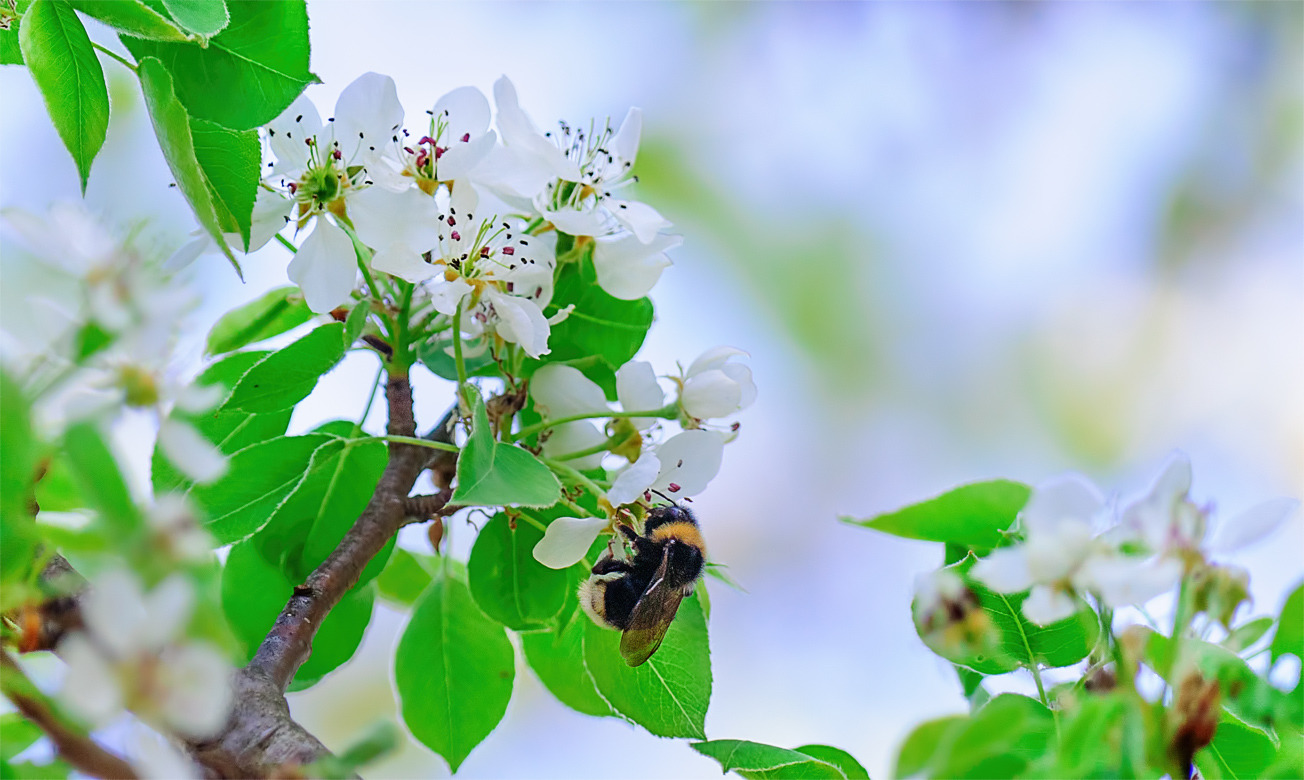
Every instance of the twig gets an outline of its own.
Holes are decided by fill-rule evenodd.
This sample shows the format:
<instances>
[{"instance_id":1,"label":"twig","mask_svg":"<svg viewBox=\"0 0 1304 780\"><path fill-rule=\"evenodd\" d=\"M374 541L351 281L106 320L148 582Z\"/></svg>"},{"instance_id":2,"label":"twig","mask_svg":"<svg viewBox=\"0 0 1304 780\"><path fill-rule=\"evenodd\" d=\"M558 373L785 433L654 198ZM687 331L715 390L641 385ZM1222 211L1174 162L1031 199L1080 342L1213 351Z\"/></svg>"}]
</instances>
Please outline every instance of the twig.
<instances>
[{"instance_id":1,"label":"twig","mask_svg":"<svg viewBox=\"0 0 1304 780\"><path fill-rule=\"evenodd\" d=\"M101 746L88 736L68 726L55 713L48 700L34 685L8 653L0 651L0 684L6 697L27 720L37 726L50 740L58 754L80 772L96 777L107 778L137 778L137 774L126 761Z\"/></svg>"}]
</instances>

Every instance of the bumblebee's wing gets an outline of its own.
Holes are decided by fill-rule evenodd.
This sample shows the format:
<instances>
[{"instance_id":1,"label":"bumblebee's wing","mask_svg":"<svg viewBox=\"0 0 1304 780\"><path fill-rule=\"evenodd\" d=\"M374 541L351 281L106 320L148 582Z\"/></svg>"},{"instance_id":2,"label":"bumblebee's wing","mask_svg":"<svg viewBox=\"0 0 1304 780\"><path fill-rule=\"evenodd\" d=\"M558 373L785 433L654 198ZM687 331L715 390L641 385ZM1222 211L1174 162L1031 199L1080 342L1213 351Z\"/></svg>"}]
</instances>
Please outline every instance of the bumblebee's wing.
<instances>
[{"instance_id":1,"label":"bumblebee's wing","mask_svg":"<svg viewBox=\"0 0 1304 780\"><path fill-rule=\"evenodd\" d=\"M623 632L620 645L621 655L629 666L634 667L641 665L657 650L673 620L683 596L681 590L666 586L666 575L669 559L669 549L663 555L662 560L648 587L632 609L629 626Z\"/></svg>"}]
</instances>

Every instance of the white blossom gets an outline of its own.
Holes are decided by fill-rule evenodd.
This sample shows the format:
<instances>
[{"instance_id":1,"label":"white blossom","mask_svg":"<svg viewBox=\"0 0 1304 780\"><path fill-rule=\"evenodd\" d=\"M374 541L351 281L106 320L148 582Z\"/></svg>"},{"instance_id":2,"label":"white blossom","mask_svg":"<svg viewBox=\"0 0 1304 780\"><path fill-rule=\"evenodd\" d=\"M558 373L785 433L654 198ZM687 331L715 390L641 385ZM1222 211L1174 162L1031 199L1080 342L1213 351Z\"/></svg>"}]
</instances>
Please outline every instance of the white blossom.
<instances>
[{"instance_id":1,"label":"white blossom","mask_svg":"<svg viewBox=\"0 0 1304 780\"><path fill-rule=\"evenodd\" d=\"M558 569L566 568L578 562L587 552L599 534L610 522L605 518L591 518L561 517L554 520L548 525L543 538L534 546L533 555L536 560L549 568Z\"/></svg>"},{"instance_id":2,"label":"white blossom","mask_svg":"<svg viewBox=\"0 0 1304 780\"><path fill-rule=\"evenodd\" d=\"M620 367L616 372L617 397L624 411L651 411L660 409L665 403L665 394L658 381L652 365L645 361L629 361ZM631 423L639 430L645 430L658 422L659 418L652 417L629 418Z\"/></svg>"},{"instance_id":3,"label":"white blossom","mask_svg":"<svg viewBox=\"0 0 1304 780\"><path fill-rule=\"evenodd\" d=\"M611 411L602 388L573 367L560 364L548 364L537 369L531 380L530 392L537 410L548 419L558 419L585 414L602 415ZM577 420L554 426L543 440L543 453L550 458L561 457L599 445L607 439L592 420ZM572 465L581 470L595 468L601 465L603 454L600 452L572 460Z\"/></svg>"},{"instance_id":4,"label":"white blossom","mask_svg":"<svg viewBox=\"0 0 1304 780\"><path fill-rule=\"evenodd\" d=\"M755 400L757 392L750 368L739 362L734 362L734 358L748 357L746 352L732 347L720 346L708 350L693 361L683 378L680 402L686 414L695 419L702 420L725 417L750 406Z\"/></svg>"}]
</instances>

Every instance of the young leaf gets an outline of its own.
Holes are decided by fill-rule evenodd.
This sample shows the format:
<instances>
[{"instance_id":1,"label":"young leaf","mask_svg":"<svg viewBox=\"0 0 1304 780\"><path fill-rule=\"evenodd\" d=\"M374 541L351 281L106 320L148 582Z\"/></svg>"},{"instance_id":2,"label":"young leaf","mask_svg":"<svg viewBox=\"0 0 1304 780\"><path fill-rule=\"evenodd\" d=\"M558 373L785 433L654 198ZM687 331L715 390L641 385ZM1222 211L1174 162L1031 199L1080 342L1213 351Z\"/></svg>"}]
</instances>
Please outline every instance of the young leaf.
<instances>
[{"instance_id":1,"label":"young leaf","mask_svg":"<svg viewBox=\"0 0 1304 780\"><path fill-rule=\"evenodd\" d=\"M400 697L403 719L415 738L446 759L453 773L500 721L510 700L514 677L514 652L503 628L484 616L474 603L465 584L445 571L440 574L417 604L398 645L395 663L395 682Z\"/></svg>"},{"instance_id":2,"label":"young leaf","mask_svg":"<svg viewBox=\"0 0 1304 780\"><path fill-rule=\"evenodd\" d=\"M1030 488L1024 484L1003 480L994 480L962 486L932 499L866 520L843 517L842 521L901 537L957 545L984 554L997 546L1002 538L1001 532L1009 528L1030 495Z\"/></svg>"},{"instance_id":3,"label":"young leaf","mask_svg":"<svg viewBox=\"0 0 1304 780\"><path fill-rule=\"evenodd\" d=\"M370 305L365 301L353 307L345 321L344 346L346 350L352 347L363 333L370 311Z\"/></svg>"},{"instance_id":4,"label":"young leaf","mask_svg":"<svg viewBox=\"0 0 1304 780\"><path fill-rule=\"evenodd\" d=\"M544 628L562 608L567 596L568 584L567 571L547 568L533 558L533 548L543 537L543 531L526 522L513 524L505 513L499 512L479 531L467 563L469 587L477 605L489 616L511 629L520 631Z\"/></svg>"},{"instance_id":5,"label":"young leaf","mask_svg":"<svg viewBox=\"0 0 1304 780\"><path fill-rule=\"evenodd\" d=\"M292 409L266 413L251 413L230 407L225 400L206 412L189 413L174 408L169 417L187 422L223 453L229 455L250 445L281 436L286 432ZM226 399L242 375L269 353L265 352L245 352L231 355L209 366L194 382L198 386L221 385L225 390ZM151 464L151 477L155 494L188 490L191 486L190 480L176 470L156 445Z\"/></svg>"},{"instance_id":6,"label":"young leaf","mask_svg":"<svg viewBox=\"0 0 1304 780\"><path fill-rule=\"evenodd\" d=\"M206 528L221 545L244 539L264 527L287 498L304 479L313 453L319 448L338 440L327 435L314 434L302 436L282 436L249 446L231 456L228 471L222 479L207 485L197 485L188 494L205 511L207 518Z\"/></svg>"},{"instance_id":7,"label":"young leaf","mask_svg":"<svg viewBox=\"0 0 1304 780\"><path fill-rule=\"evenodd\" d=\"M794 748L797 752L805 754L838 768L847 780L870 780L867 770L848 752L836 747L818 744L813 744Z\"/></svg>"},{"instance_id":8,"label":"young leaf","mask_svg":"<svg viewBox=\"0 0 1304 780\"><path fill-rule=\"evenodd\" d=\"M225 28L231 20L224 0L162 0L164 6L173 19L182 27L191 33L204 37L214 36Z\"/></svg>"},{"instance_id":9,"label":"young leaf","mask_svg":"<svg viewBox=\"0 0 1304 780\"><path fill-rule=\"evenodd\" d=\"M243 249L247 249L249 243L253 208L260 176L261 150L257 132L253 130L240 131L230 130L212 122L191 118L190 125L195 157L206 180L218 225L224 233L236 233L241 236Z\"/></svg>"},{"instance_id":10,"label":"young leaf","mask_svg":"<svg viewBox=\"0 0 1304 780\"><path fill-rule=\"evenodd\" d=\"M760 743L740 740L713 740L715 741L689 743L694 750L719 762L724 772L733 771L745 778L787 778L802 779L829 778L833 780L844 780L847 776L836 766L805 753Z\"/></svg>"},{"instance_id":11,"label":"young leaf","mask_svg":"<svg viewBox=\"0 0 1304 780\"><path fill-rule=\"evenodd\" d=\"M583 639L590 620L579 608L572 588L567 607L563 609L564 622L558 630L529 632L521 635L521 643L529 664L546 688L563 704L581 713L602 717L616 714L599 694L584 662Z\"/></svg>"},{"instance_id":12,"label":"young leaf","mask_svg":"<svg viewBox=\"0 0 1304 780\"><path fill-rule=\"evenodd\" d=\"M470 392L468 400L472 407L473 428L457 460L457 486L451 498L453 504L468 506L520 505L530 507L546 507L556 503L561 494L561 485L553 473L528 451L512 445L498 442L493 437L484 403L475 392Z\"/></svg>"},{"instance_id":13,"label":"young leaf","mask_svg":"<svg viewBox=\"0 0 1304 780\"><path fill-rule=\"evenodd\" d=\"M34 0L23 15L19 36L21 53L43 97L55 128L71 154L79 172L81 188L84 194L92 162L106 138L109 114L108 92L102 68L84 28L71 5L63 0Z\"/></svg>"},{"instance_id":14,"label":"young leaf","mask_svg":"<svg viewBox=\"0 0 1304 780\"><path fill-rule=\"evenodd\" d=\"M276 2L240 2L229 5L230 23L203 47L193 43L175 43L124 37L124 44L138 60L157 58L171 75L177 97L191 115L238 131L262 127L280 114L316 78L309 70L308 20L304 0L280 0Z\"/></svg>"},{"instance_id":15,"label":"young leaf","mask_svg":"<svg viewBox=\"0 0 1304 780\"><path fill-rule=\"evenodd\" d=\"M181 42L187 40L187 35L168 18L139 0L70 0L75 9L122 32L135 37L163 41Z\"/></svg>"},{"instance_id":16,"label":"young leaf","mask_svg":"<svg viewBox=\"0 0 1304 780\"><path fill-rule=\"evenodd\" d=\"M411 607L430 584L439 565L438 561L431 556L415 553L405 549L396 547L383 570L376 579L378 593L385 600L402 607Z\"/></svg>"},{"instance_id":17,"label":"young leaf","mask_svg":"<svg viewBox=\"0 0 1304 780\"><path fill-rule=\"evenodd\" d=\"M299 578L291 579L282 568L268 561L261 553L256 538L232 546L222 573L221 590L222 608L233 631L244 647L247 659L251 657L292 595ZM314 638L310 657L297 672L291 690L297 690L312 684L349 659L357 649L371 617L374 594L372 587L354 588L347 593L325 619Z\"/></svg>"},{"instance_id":18,"label":"young leaf","mask_svg":"<svg viewBox=\"0 0 1304 780\"><path fill-rule=\"evenodd\" d=\"M939 643L934 635L920 636L932 650L948 660L983 674L998 674L1038 664L1054 667L1069 666L1085 658L1094 647L1099 631L1098 619L1093 611L1083 603L1080 610L1072 616L1042 627L1026 619L1021 606L1028 593L1004 594L993 592L979 582L968 577L968 572L977 559L970 553L963 561L946 568L959 574L978 599L980 607L990 621L990 629L997 634L997 653L987 654L978 649L949 643ZM917 601L912 607L917 627L923 623Z\"/></svg>"},{"instance_id":19,"label":"young leaf","mask_svg":"<svg viewBox=\"0 0 1304 780\"><path fill-rule=\"evenodd\" d=\"M240 267L225 240L212 186L196 155L195 143L190 116L175 96L171 75L156 58L143 58L138 65L138 72L147 108L164 157L179 189L194 213L201 226L208 232L240 275Z\"/></svg>"},{"instance_id":20,"label":"young leaf","mask_svg":"<svg viewBox=\"0 0 1304 780\"><path fill-rule=\"evenodd\" d=\"M344 324L336 322L318 327L297 341L269 355L249 370L236 385L228 402L231 407L251 412L270 412L291 408L310 394L321 376L332 369L344 355L343 334Z\"/></svg>"},{"instance_id":21,"label":"young leaf","mask_svg":"<svg viewBox=\"0 0 1304 780\"><path fill-rule=\"evenodd\" d=\"M312 316L298 287L287 286L272 289L257 299L235 309L222 316L209 332L205 352L210 356L234 351L250 344L262 341L290 330L308 321Z\"/></svg>"},{"instance_id":22,"label":"young leaf","mask_svg":"<svg viewBox=\"0 0 1304 780\"><path fill-rule=\"evenodd\" d=\"M1273 665L1283 654L1292 654L1304 662L1304 583L1300 583L1288 596L1282 608L1278 622L1278 626L1270 647Z\"/></svg>"},{"instance_id":23,"label":"young leaf","mask_svg":"<svg viewBox=\"0 0 1304 780\"><path fill-rule=\"evenodd\" d=\"M585 620L584 661L600 694L618 713L657 736L705 739L704 722L709 704L712 684L707 627L697 595L693 594L681 603L675 619L656 653L641 666L629 667L619 653L620 633Z\"/></svg>"},{"instance_id":24,"label":"young leaf","mask_svg":"<svg viewBox=\"0 0 1304 780\"><path fill-rule=\"evenodd\" d=\"M1211 743L1197 752L1194 758L1194 762L1203 780L1216 780L1263 777L1266 770L1276 757L1278 748L1266 732L1245 724L1224 710Z\"/></svg>"},{"instance_id":25,"label":"young leaf","mask_svg":"<svg viewBox=\"0 0 1304 780\"><path fill-rule=\"evenodd\" d=\"M949 742L950 736L963 728L968 719L964 716L949 716L928 721L916 726L903 743L897 755L893 776L899 778L911 777L920 774L933 763L940 747Z\"/></svg>"}]
</instances>

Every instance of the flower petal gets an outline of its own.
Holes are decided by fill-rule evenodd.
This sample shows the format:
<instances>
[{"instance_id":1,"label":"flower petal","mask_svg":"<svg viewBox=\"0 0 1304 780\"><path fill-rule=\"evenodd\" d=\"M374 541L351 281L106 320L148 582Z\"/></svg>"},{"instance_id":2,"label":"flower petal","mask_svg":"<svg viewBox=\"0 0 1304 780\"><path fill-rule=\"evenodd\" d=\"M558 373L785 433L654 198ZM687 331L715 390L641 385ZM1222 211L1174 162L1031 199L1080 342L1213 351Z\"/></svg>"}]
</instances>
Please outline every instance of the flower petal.
<instances>
[{"instance_id":1,"label":"flower petal","mask_svg":"<svg viewBox=\"0 0 1304 780\"><path fill-rule=\"evenodd\" d=\"M487 133L472 137L469 142L457 142L446 150L439 158L437 164L437 177L442 180L458 180L471 176L473 171L488 158L496 144L497 136L492 130Z\"/></svg>"},{"instance_id":2,"label":"flower petal","mask_svg":"<svg viewBox=\"0 0 1304 780\"><path fill-rule=\"evenodd\" d=\"M315 220L314 230L303 243L288 266L287 274L303 291L305 300L312 311L318 313L328 312L346 301L354 287L357 269L352 242L344 231L326 219L320 217Z\"/></svg>"},{"instance_id":3,"label":"flower petal","mask_svg":"<svg viewBox=\"0 0 1304 780\"><path fill-rule=\"evenodd\" d=\"M642 243L635 235L625 235L618 237L600 237L594 242L593 260L598 282L602 289L612 296L626 300L635 300L644 296L653 288L664 270L672 264L665 252L682 244L682 236L672 235L657 235L651 243Z\"/></svg>"},{"instance_id":4,"label":"flower petal","mask_svg":"<svg viewBox=\"0 0 1304 780\"><path fill-rule=\"evenodd\" d=\"M688 379L684 384L680 400L684 410L690 416L700 420L724 417L738 410L742 396L742 388L721 370L713 369L698 374Z\"/></svg>"},{"instance_id":5,"label":"flower petal","mask_svg":"<svg viewBox=\"0 0 1304 780\"><path fill-rule=\"evenodd\" d=\"M542 446L545 457L555 458L596 447L604 443L607 438L594 423L587 421L575 421L553 427ZM568 459L569 465L582 471L597 468L601 466L605 452L598 452L581 457Z\"/></svg>"},{"instance_id":6,"label":"flower petal","mask_svg":"<svg viewBox=\"0 0 1304 780\"><path fill-rule=\"evenodd\" d=\"M1022 546L997 548L977 562L970 571L970 576L998 593L1015 593L1028 589L1033 583L1027 560L1026 551Z\"/></svg>"},{"instance_id":7,"label":"flower petal","mask_svg":"<svg viewBox=\"0 0 1304 780\"><path fill-rule=\"evenodd\" d=\"M619 223L630 231L644 244L652 242L661 231L673 227L673 223L666 219L652 207L639 201L611 199L607 199L605 203L606 207Z\"/></svg>"},{"instance_id":8,"label":"flower petal","mask_svg":"<svg viewBox=\"0 0 1304 780\"><path fill-rule=\"evenodd\" d=\"M223 656L209 645L191 644L170 650L163 655L159 670L160 711L169 726L184 736L194 739L201 739L213 736L225 725L233 699L231 684L233 669Z\"/></svg>"},{"instance_id":9,"label":"flower petal","mask_svg":"<svg viewBox=\"0 0 1304 780\"><path fill-rule=\"evenodd\" d=\"M616 373L617 396L623 411L649 411L659 409L665 405L665 394L658 382L651 363L644 361L629 361L618 369ZM639 430L644 430L656 423L659 418L649 417L630 418L630 422Z\"/></svg>"},{"instance_id":10,"label":"flower petal","mask_svg":"<svg viewBox=\"0 0 1304 780\"><path fill-rule=\"evenodd\" d=\"M612 153L621 163L628 162L631 166L635 163L638 147L640 142L642 126L642 113L639 108L631 107L610 144Z\"/></svg>"},{"instance_id":11,"label":"flower petal","mask_svg":"<svg viewBox=\"0 0 1304 780\"><path fill-rule=\"evenodd\" d=\"M563 154L561 150L541 133L520 107L515 87L507 77L503 76L494 84L494 95L497 108L498 127L505 145L512 147L546 166L554 177L576 182L581 178L578 166Z\"/></svg>"},{"instance_id":12,"label":"flower petal","mask_svg":"<svg viewBox=\"0 0 1304 780\"><path fill-rule=\"evenodd\" d=\"M377 187L368 187L349 197L347 203L348 214L362 242L376 250L382 251L392 243L402 243L419 253L434 249L439 244L438 210L433 199L417 188L396 192Z\"/></svg>"},{"instance_id":13,"label":"flower petal","mask_svg":"<svg viewBox=\"0 0 1304 780\"><path fill-rule=\"evenodd\" d=\"M722 345L707 350L697 357L690 365L685 376L690 377L707 370L722 368L729 359L734 356L751 357L748 353L740 349Z\"/></svg>"},{"instance_id":14,"label":"flower petal","mask_svg":"<svg viewBox=\"0 0 1304 780\"><path fill-rule=\"evenodd\" d=\"M545 566L555 569L563 569L575 564L586 554L601 531L607 526L609 521L604 518L586 518L560 517L549 524L542 539L534 546L533 557Z\"/></svg>"},{"instance_id":15,"label":"flower petal","mask_svg":"<svg viewBox=\"0 0 1304 780\"><path fill-rule=\"evenodd\" d=\"M729 378L738 383L741 391L739 406L740 410L748 408L755 401L757 394L757 389L753 380L751 368L739 363L726 363L721 369Z\"/></svg>"},{"instance_id":16,"label":"flower petal","mask_svg":"<svg viewBox=\"0 0 1304 780\"><path fill-rule=\"evenodd\" d=\"M579 414L606 413L609 409L604 392L596 383L586 377L577 369L571 366L550 363L539 368L531 379L530 392L540 413L551 419L574 416Z\"/></svg>"},{"instance_id":17,"label":"flower petal","mask_svg":"<svg viewBox=\"0 0 1304 780\"><path fill-rule=\"evenodd\" d=\"M437 117L443 117L440 121L445 122L446 137L439 139L450 148L459 143L464 134L474 138L485 134L489 127L491 116L490 106L486 97L477 87L464 86L452 90L438 99L433 108L433 114Z\"/></svg>"},{"instance_id":18,"label":"flower petal","mask_svg":"<svg viewBox=\"0 0 1304 780\"><path fill-rule=\"evenodd\" d=\"M1077 604L1072 597L1060 590L1043 585L1039 585L1034 587L1022 606L1024 616L1033 623L1044 626L1072 616L1077 611Z\"/></svg>"},{"instance_id":19,"label":"flower petal","mask_svg":"<svg viewBox=\"0 0 1304 780\"><path fill-rule=\"evenodd\" d=\"M1139 606L1164 593L1171 591L1178 585L1182 572L1181 564L1173 558L1147 559L1122 556L1091 556L1074 579L1075 586L1094 591L1111 608L1133 605Z\"/></svg>"},{"instance_id":20,"label":"flower petal","mask_svg":"<svg viewBox=\"0 0 1304 780\"><path fill-rule=\"evenodd\" d=\"M94 726L101 725L123 708L123 695L115 670L83 633L75 632L62 639L58 645L59 654L67 667L59 697L72 710L78 713Z\"/></svg>"},{"instance_id":21,"label":"flower petal","mask_svg":"<svg viewBox=\"0 0 1304 780\"><path fill-rule=\"evenodd\" d=\"M418 283L434 277L441 270L432 264L425 262L424 257L405 243L396 242L390 244L376 253L372 259L372 268L398 277L412 283Z\"/></svg>"},{"instance_id":22,"label":"flower petal","mask_svg":"<svg viewBox=\"0 0 1304 780\"><path fill-rule=\"evenodd\" d=\"M172 575L156 586L144 598L144 605L147 618L136 638L137 647L147 650L157 650L182 633L192 614L195 598L193 587L186 576L178 573Z\"/></svg>"},{"instance_id":23,"label":"flower petal","mask_svg":"<svg viewBox=\"0 0 1304 780\"><path fill-rule=\"evenodd\" d=\"M703 491L718 473L722 460L724 438L719 432L697 429L682 432L662 443L655 452L661 464L661 470L651 488L676 496L693 496Z\"/></svg>"},{"instance_id":24,"label":"flower petal","mask_svg":"<svg viewBox=\"0 0 1304 780\"><path fill-rule=\"evenodd\" d=\"M1278 498L1257 505L1221 523L1209 545L1209 551L1218 554L1224 554L1243 549L1260 541L1276 531L1300 506L1300 502L1291 498Z\"/></svg>"},{"instance_id":25,"label":"flower petal","mask_svg":"<svg viewBox=\"0 0 1304 780\"><path fill-rule=\"evenodd\" d=\"M309 163L310 148L305 141L316 137L324 143L322 124L319 113L310 99L301 94L283 113L268 124L268 138L272 153L276 157L275 172L292 175L302 172Z\"/></svg>"},{"instance_id":26,"label":"flower petal","mask_svg":"<svg viewBox=\"0 0 1304 780\"><path fill-rule=\"evenodd\" d=\"M370 152L373 146L377 151L392 144L394 135L401 131L405 112L397 96L396 85L391 77L369 71L358 77L341 92L335 107L335 140L340 143L340 149L346 160L351 160L361 152Z\"/></svg>"},{"instance_id":27,"label":"flower petal","mask_svg":"<svg viewBox=\"0 0 1304 780\"><path fill-rule=\"evenodd\" d=\"M458 306L474 289L460 277L450 281L436 285L430 290L431 301L436 311L451 316L455 315ZM466 324L464 320L463 329L466 330Z\"/></svg>"},{"instance_id":28,"label":"flower petal","mask_svg":"<svg viewBox=\"0 0 1304 780\"><path fill-rule=\"evenodd\" d=\"M487 289L482 300L491 304L496 318L495 330L504 340L519 344L528 357L537 358L549 351L547 344L550 333L550 327L539 306L532 300Z\"/></svg>"},{"instance_id":29,"label":"flower petal","mask_svg":"<svg viewBox=\"0 0 1304 780\"><path fill-rule=\"evenodd\" d=\"M659 474L661 467L659 459L650 452L643 452L637 460L617 476L607 494L608 501L614 506L620 506L637 501L651 486Z\"/></svg>"},{"instance_id":30,"label":"flower petal","mask_svg":"<svg viewBox=\"0 0 1304 780\"><path fill-rule=\"evenodd\" d=\"M143 592L139 582L133 574L123 569L110 569L95 578L83 601L82 616L95 640L117 658L127 657L139 646L138 641L144 631L148 618Z\"/></svg>"},{"instance_id":31,"label":"flower petal","mask_svg":"<svg viewBox=\"0 0 1304 780\"><path fill-rule=\"evenodd\" d=\"M1092 482L1082 475L1071 473L1050 478L1037 485L1020 514L1026 531L1030 534L1041 533L1053 533L1061 523L1067 520L1078 520L1090 524L1096 515L1104 506L1104 496Z\"/></svg>"}]
</instances>

